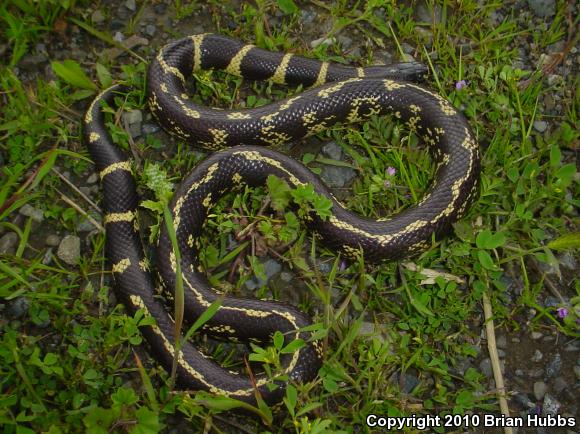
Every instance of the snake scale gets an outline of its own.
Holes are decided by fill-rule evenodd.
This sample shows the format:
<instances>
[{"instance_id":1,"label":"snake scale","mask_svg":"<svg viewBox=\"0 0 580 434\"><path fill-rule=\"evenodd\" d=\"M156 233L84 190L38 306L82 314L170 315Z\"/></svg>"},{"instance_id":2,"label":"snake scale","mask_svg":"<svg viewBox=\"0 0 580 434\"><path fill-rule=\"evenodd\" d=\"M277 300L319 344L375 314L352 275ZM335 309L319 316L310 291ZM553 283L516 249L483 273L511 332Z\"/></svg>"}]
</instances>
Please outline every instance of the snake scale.
<instances>
[{"instance_id":1,"label":"snake scale","mask_svg":"<svg viewBox=\"0 0 580 434\"><path fill-rule=\"evenodd\" d=\"M362 250L367 261L379 261L399 258L427 248L434 236L445 235L452 223L463 216L476 196L480 169L479 149L465 118L447 100L427 89L411 82L421 71L412 65L408 68L384 66L357 68L264 50L224 36L204 34L181 39L164 46L149 66L147 87L149 107L163 128L196 146L216 151L195 167L178 188L170 205L180 251L184 285L186 317L196 318L219 296L198 266L199 240L208 211L223 194L241 185L262 185L270 173L282 178L292 187L311 183L316 192L333 200L332 215L326 222L313 213L306 223L330 247L350 258ZM263 145L274 146L320 132L338 122L357 122L381 114L391 114L405 122L429 146L437 167L431 186L419 203L390 219L372 220L355 215L344 209L319 179L299 162ZM153 276L140 235L137 215L138 197L130 160L114 144L104 125L103 103L111 104L124 86L116 85L97 95L87 110L83 123L84 137L100 175L104 194L107 257L111 264L117 290L130 314L142 310L144 316L154 318L154 325L143 326L142 331L156 359L169 371L175 355L173 320L164 303L155 295L158 284ZM316 375L322 361L322 347L317 341L309 341L310 334L301 330L310 324L309 318L294 307L279 302L238 298L226 296L217 312L204 327L206 333L241 341L252 339L268 341L276 330L283 331L287 342L299 338L307 342L299 351L281 356L283 380L272 381L264 374L248 375L224 369L188 342L184 342L177 359L178 384L184 389L201 389L256 404L258 394L268 403L279 402L283 398L286 381L311 381ZM191 101L185 91L186 77L197 69L218 69L247 78L308 87L303 93L258 108L225 110L204 107ZM167 231L162 229L157 249L157 266L163 285L170 290L174 288L176 260Z\"/></svg>"}]
</instances>

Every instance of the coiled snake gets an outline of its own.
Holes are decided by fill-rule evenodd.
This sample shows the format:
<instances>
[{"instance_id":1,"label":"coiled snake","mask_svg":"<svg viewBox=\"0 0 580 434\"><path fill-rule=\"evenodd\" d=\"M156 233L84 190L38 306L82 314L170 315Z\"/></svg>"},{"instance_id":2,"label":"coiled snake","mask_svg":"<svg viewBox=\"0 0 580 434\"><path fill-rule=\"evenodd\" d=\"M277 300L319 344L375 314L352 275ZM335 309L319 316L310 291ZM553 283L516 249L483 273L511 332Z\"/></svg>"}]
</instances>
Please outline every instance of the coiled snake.
<instances>
[{"instance_id":1,"label":"coiled snake","mask_svg":"<svg viewBox=\"0 0 580 434\"><path fill-rule=\"evenodd\" d=\"M463 216L476 195L480 166L478 146L465 119L447 100L424 88L396 78L412 79L418 70L387 67L356 68L266 51L223 36L205 34L184 38L162 48L150 66L148 74L149 107L163 127L194 145L212 150L225 149L209 156L186 177L174 196L171 207L181 258L185 295L185 314L197 318L218 296L198 267L199 237L209 208L226 192L243 183L254 186L263 184L270 173L285 180L292 186L312 184L316 192L332 199L332 216L325 222L313 213L306 224L330 247L350 257L362 250L367 261L378 261L399 258L429 246L433 235L445 235L452 223ZM338 122L355 122L388 112L403 120L429 145L437 166L436 175L428 191L419 203L391 219L374 221L351 214L340 205L316 176L298 162L262 145L276 145L314 134ZM96 97L84 117L84 137L102 180L107 238L106 251L120 296L131 313L141 310L155 319L155 325L143 326L142 331L157 360L169 370L175 354L173 320L162 302L153 296L156 287L139 233L137 214L138 197L129 159L114 144L104 125L102 102L112 103L114 95L123 87L113 86ZM265 374L248 376L222 368L188 342L184 342L178 358L177 371L180 387L187 389L202 389L255 404L257 392L267 402L279 402L284 395L284 383L288 380L308 381L314 378L321 363L322 351L318 342L308 342L310 334L300 330L310 324L310 320L295 308L278 302L243 299L228 296L205 327L205 332L240 340L268 340L277 329L285 333L287 341L299 338L307 342L300 350L282 357L283 373L287 380L278 381L275 388ZM268 79L278 83L299 84L312 87L298 95L254 109L222 110L203 107L190 101L185 92L185 76L200 68L214 68L252 79ZM176 261L167 232L162 230L158 247L158 269L167 288L174 288Z\"/></svg>"}]
</instances>

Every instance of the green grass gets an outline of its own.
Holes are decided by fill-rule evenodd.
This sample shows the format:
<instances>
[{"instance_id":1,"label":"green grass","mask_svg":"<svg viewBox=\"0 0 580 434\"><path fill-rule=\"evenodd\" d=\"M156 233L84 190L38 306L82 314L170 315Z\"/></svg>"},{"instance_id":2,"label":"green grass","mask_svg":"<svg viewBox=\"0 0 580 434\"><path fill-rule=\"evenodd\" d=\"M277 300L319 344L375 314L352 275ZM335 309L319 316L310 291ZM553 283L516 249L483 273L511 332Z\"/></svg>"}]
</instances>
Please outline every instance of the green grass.
<instances>
[{"instance_id":1,"label":"green grass","mask_svg":"<svg viewBox=\"0 0 580 434\"><path fill-rule=\"evenodd\" d=\"M202 259L217 287L239 294L248 280L264 276L263 255L265 251L292 272L299 296L290 297L279 281L256 291L258 296L287 298L312 315L327 355L316 382L289 387L280 420L273 422L268 408L257 411L262 419L238 417L234 422L224 410L232 403L201 394L185 396L170 391L170 377L145 353L138 327L145 319L127 316L114 297L104 255L104 235L97 231L82 234L82 256L76 266L67 265L43 242L48 234L72 234L85 216L62 199L63 193L87 212L91 207L54 173L64 173L81 186L92 169L88 152L80 141L80 114L96 90L121 79L134 87L123 106L144 109L144 75L152 49L134 49L115 61L88 62L72 59L51 63L56 79L17 74L16 65L37 43L57 41L63 25L78 26L94 51L117 46L108 31L93 26L85 4L41 1L32 9L26 2L11 0L0 6L1 35L8 45L0 71L1 118L0 123L0 236L11 231L18 236L13 251L0 256L0 424L5 432L156 432L165 427L187 427L194 432L270 431L312 433L347 431L363 426L366 414L397 415L498 411L497 397L477 369L457 370L466 359L474 360L478 352L474 345L482 330L481 303L484 292L491 299L496 325L508 332L522 327L521 318L530 318L530 325L578 338L579 284L563 290L559 306L546 307L546 265L558 269L559 255L566 249L577 255L578 234L578 176L573 155L578 143L577 101L572 99L579 80L572 75L551 84L541 70L526 72L512 66L522 40L532 39L540 53L571 34L566 10L561 3L552 22L542 27L509 14L495 26L487 18L502 2L480 8L475 1L437 3L442 19L436 23L416 23L411 7L395 7L389 2L308 2L327 25L312 37L303 33L300 8L291 0L260 1L237 8L230 2L175 2L169 13L189 24L198 12L218 31L273 50L291 50L322 59L364 65L378 59L381 48L400 56L404 42L417 48L416 58L432 68L428 84L464 111L483 149L480 199L449 236L418 257L373 267L360 260L347 265L310 237L294 214L275 205L271 211L264 203L278 199L265 188L246 189L219 202L208 227ZM354 211L372 217L391 215L414 203L425 190L434 167L414 136L390 119L379 118L357 128L338 126L309 143L334 139L359 175L345 203ZM156 138L131 144L113 115L108 122L120 147L132 148L141 160L140 186L149 202L149 223L159 225L165 199L150 178L175 183L201 158L185 144ZM222 74L197 73L198 101L224 107L257 106L300 90L249 82ZM348 34L365 43L356 57L337 44L310 49L308 41ZM201 343L227 366L244 366L231 345ZM19 213L25 203L43 211L44 221L40 224ZM557 92L562 109L555 114L544 112L544 98ZM310 149L302 158L314 171L327 161ZM404 394L399 373L413 373L419 384ZM127 22L127 32L137 29L146 5L139 4L137 17ZM266 354L255 348L254 357L275 361L280 345ZM551 128L540 134L533 126L536 120L546 120ZM21 317L9 316L19 302L29 306ZM265 17L279 8L282 12L275 27ZM415 266L436 271L429 283ZM233 249L227 238L242 234L238 247ZM559 318L556 307L569 309L567 318ZM508 277L521 289L507 292ZM454 85L467 79L467 86L459 90ZM173 29L166 30L175 37L184 36Z\"/></svg>"}]
</instances>

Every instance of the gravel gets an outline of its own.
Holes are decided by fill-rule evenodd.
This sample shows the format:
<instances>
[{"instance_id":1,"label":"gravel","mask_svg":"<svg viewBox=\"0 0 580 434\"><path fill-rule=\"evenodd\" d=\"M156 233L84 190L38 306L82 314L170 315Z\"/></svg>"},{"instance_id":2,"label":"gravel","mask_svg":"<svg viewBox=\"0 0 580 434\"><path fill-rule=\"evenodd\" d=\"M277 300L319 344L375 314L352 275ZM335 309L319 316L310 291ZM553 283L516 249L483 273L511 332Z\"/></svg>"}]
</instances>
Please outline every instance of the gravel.
<instances>
[{"instance_id":1,"label":"gravel","mask_svg":"<svg viewBox=\"0 0 580 434\"><path fill-rule=\"evenodd\" d=\"M61 241L58 248L57 255L61 260L70 265L76 265L80 258L80 249L81 241L79 237L74 235L66 235Z\"/></svg>"}]
</instances>

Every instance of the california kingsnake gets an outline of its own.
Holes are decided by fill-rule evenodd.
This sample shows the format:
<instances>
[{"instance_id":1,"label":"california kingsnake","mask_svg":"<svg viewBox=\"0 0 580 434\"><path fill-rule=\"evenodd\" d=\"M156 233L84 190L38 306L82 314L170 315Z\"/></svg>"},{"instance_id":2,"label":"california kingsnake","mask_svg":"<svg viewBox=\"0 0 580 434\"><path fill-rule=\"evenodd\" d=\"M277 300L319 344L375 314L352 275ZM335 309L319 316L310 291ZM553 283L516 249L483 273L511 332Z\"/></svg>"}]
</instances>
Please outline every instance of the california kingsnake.
<instances>
[{"instance_id":1,"label":"california kingsnake","mask_svg":"<svg viewBox=\"0 0 580 434\"><path fill-rule=\"evenodd\" d=\"M355 68L284 54L269 52L223 36L205 34L184 38L163 47L150 66L148 76L149 106L160 123L168 130L195 145L213 150L239 145L210 155L189 174L175 193L171 207L180 252L186 296L185 314L198 317L218 296L199 269L198 240L209 208L226 192L241 184L262 185L269 174L274 174L294 186L311 183L318 193L329 197L333 203L331 218L325 222L313 213L307 223L329 246L350 257L362 250L367 260L376 261L399 258L429 246L433 235L441 236L464 214L476 195L480 166L478 146L464 117L444 98L416 84L395 80L397 76L412 80L419 70L384 67ZM403 120L430 146L437 166L436 175L428 192L419 203L393 218L375 221L353 215L343 208L316 176L298 162L277 152L257 145L275 145L314 134L338 122L355 122L388 112ZM151 274L140 236L137 215L138 197L129 159L114 145L104 125L102 102L111 103L120 86L112 86L94 99L84 118L84 137L102 179L107 237L106 250L120 295L131 314L142 308L144 315L155 318L156 325L143 326L143 333L160 363L169 371L174 357L173 320L162 303L154 295L156 284ZM222 110L203 107L190 101L185 92L185 77L200 68L216 68L251 79L269 79L278 83L299 84L312 87L298 95L254 109ZM289 341L299 337L307 342L310 334L298 330L310 324L309 318L294 308L279 302L242 299L227 296L219 310L205 326L206 332L242 340L253 338L267 341L276 330L281 330ZM248 376L225 370L185 341L178 359L177 371L180 387L187 389L202 389L255 404L258 392L266 402L277 402L283 397L285 380L272 390L270 380L264 375ZM315 340L293 354L282 356L283 373L289 380L308 381L316 376L323 352ZM167 232L162 230L158 247L158 269L167 288L174 289L176 261Z\"/></svg>"}]
</instances>

